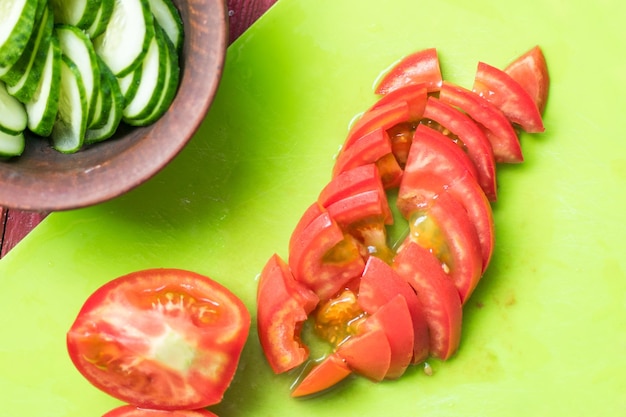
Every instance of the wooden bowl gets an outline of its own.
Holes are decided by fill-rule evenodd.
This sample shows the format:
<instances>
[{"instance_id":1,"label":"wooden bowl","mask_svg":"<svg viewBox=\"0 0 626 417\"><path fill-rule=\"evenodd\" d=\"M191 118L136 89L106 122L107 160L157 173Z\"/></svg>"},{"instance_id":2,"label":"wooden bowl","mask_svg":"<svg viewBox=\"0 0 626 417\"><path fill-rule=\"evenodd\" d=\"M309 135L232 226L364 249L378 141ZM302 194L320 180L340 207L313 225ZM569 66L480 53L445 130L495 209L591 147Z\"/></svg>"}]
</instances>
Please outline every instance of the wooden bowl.
<instances>
[{"instance_id":1,"label":"wooden bowl","mask_svg":"<svg viewBox=\"0 0 626 417\"><path fill-rule=\"evenodd\" d=\"M21 156L0 162L0 206L37 211L58 211L79 208L99 203L121 195L149 179L171 161L189 141L203 120L215 95L221 76L228 40L228 18L225 0L174 0L181 14L184 23L185 37L181 63L181 78L179 90L168 112L152 125L140 128L120 127L114 137L100 143L86 147L75 154L62 154L52 148L47 139L31 136L27 137L26 148Z\"/></svg>"}]
</instances>

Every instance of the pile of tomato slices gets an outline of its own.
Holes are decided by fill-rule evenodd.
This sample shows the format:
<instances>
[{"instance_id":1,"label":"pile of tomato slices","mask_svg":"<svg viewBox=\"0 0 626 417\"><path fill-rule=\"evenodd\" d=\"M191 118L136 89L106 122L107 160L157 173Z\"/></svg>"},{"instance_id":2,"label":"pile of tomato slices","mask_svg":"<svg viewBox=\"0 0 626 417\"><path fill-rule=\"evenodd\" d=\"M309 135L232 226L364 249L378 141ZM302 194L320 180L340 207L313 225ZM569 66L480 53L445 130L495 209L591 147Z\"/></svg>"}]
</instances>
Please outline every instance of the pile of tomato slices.
<instances>
[{"instance_id":1,"label":"pile of tomato slices","mask_svg":"<svg viewBox=\"0 0 626 417\"><path fill-rule=\"evenodd\" d=\"M290 395L297 398L326 390L353 373L378 381L400 378L410 365L423 363L430 357L446 360L458 350L461 334L463 308L490 263L494 246L494 224L491 205L497 198L496 165L523 162L519 134L544 132L542 115L548 95L549 78L544 54L537 45L502 69L479 61L471 90L443 79L436 48L422 50L400 59L381 79L376 88L377 101L354 122L337 157L331 179L302 216L291 235L287 261L274 253L260 274L257 295L257 322L259 338L271 369L277 374L289 371L300 374ZM310 350L303 340L303 328L330 347L321 359L309 360ZM388 227L404 221L407 231L396 244L390 242ZM390 205L392 195L397 204Z\"/></svg>"}]
</instances>

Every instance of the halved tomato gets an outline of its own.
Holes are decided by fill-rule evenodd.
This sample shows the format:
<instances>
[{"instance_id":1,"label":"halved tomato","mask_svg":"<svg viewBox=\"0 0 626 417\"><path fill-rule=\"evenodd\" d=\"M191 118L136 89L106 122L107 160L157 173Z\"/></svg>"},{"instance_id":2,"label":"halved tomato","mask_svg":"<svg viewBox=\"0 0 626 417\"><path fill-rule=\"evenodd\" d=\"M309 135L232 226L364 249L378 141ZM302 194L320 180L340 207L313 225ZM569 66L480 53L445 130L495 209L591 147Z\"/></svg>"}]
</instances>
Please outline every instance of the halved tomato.
<instances>
[{"instance_id":1,"label":"halved tomato","mask_svg":"<svg viewBox=\"0 0 626 417\"><path fill-rule=\"evenodd\" d=\"M300 338L301 327L320 300L313 292L295 280L287 264L275 253L267 262L260 275L257 293L257 320L258 336L265 355L270 366L275 373L282 373L302 364L308 357L309 351Z\"/></svg>"},{"instance_id":2,"label":"halved tomato","mask_svg":"<svg viewBox=\"0 0 626 417\"><path fill-rule=\"evenodd\" d=\"M433 356L443 360L450 358L457 350L460 342L462 322L462 305L456 289L453 283L443 270L437 258L427 249L412 241L408 238L399 251L393 263L394 268L415 290L423 305L430 335L430 352Z\"/></svg>"},{"instance_id":3,"label":"halved tomato","mask_svg":"<svg viewBox=\"0 0 626 417\"><path fill-rule=\"evenodd\" d=\"M124 405L116 408L106 413L101 417L218 417L217 415L205 409L189 410L159 410L139 408L131 405Z\"/></svg>"},{"instance_id":4,"label":"halved tomato","mask_svg":"<svg viewBox=\"0 0 626 417\"><path fill-rule=\"evenodd\" d=\"M539 133L545 130L539 109L533 98L523 87L508 74L502 70L492 66L483 62L479 62L472 90L492 103L506 115L510 122L518 125L525 131L531 133Z\"/></svg>"},{"instance_id":5,"label":"halved tomato","mask_svg":"<svg viewBox=\"0 0 626 417\"><path fill-rule=\"evenodd\" d=\"M326 357L318 363L298 382L296 387L291 392L291 397L302 397L322 392L334 386L353 373L346 363L344 359L334 352Z\"/></svg>"},{"instance_id":6,"label":"halved tomato","mask_svg":"<svg viewBox=\"0 0 626 417\"><path fill-rule=\"evenodd\" d=\"M529 94L533 99L541 114L544 111L548 95L549 86L550 82L546 60L544 54L539 46L535 46L509 64L504 70L507 74L521 85Z\"/></svg>"},{"instance_id":7,"label":"halved tomato","mask_svg":"<svg viewBox=\"0 0 626 417\"><path fill-rule=\"evenodd\" d=\"M327 299L341 289L347 282L361 275L365 264L361 254L361 248L356 239L344 232L325 209L320 209L322 212L305 226L297 228L292 235L290 241L288 264L296 280L302 283L317 294L321 300ZM314 213L316 209L310 208L309 210Z\"/></svg>"},{"instance_id":8,"label":"halved tomato","mask_svg":"<svg viewBox=\"0 0 626 417\"><path fill-rule=\"evenodd\" d=\"M359 304L364 311L370 314L374 314L398 295L404 296L411 318L413 346L412 363L419 363L425 360L429 353L429 337L423 307L417 295L410 285L388 264L379 258L372 256L368 260L362 277L359 284L358 299ZM391 372L389 376L391 379L396 372Z\"/></svg>"},{"instance_id":9,"label":"halved tomato","mask_svg":"<svg viewBox=\"0 0 626 417\"><path fill-rule=\"evenodd\" d=\"M173 410L202 408L220 402L235 373L250 326L250 316L243 302L225 287L207 277L188 271L176 269L150 269L129 274L113 280L99 288L87 299L67 334L67 347L71 360L83 376L96 387L121 400L141 408Z\"/></svg>"},{"instance_id":10,"label":"halved tomato","mask_svg":"<svg viewBox=\"0 0 626 417\"><path fill-rule=\"evenodd\" d=\"M424 112L424 117L434 121L445 129L449 131L462 142L470 159L475 164L477 175L477 180L487 196L490 200L495 201L497 197L495 162L492 146L485 134L475 122L468 116L457 109L431 96Z\"/></svg>"},{"instance_id":11,"label":"halved tomato","mask_svg":"<svg viewBox=\"0 0 626 417\"><path fill-rule=\"evenodd\" d=\"M393 65L389 71L384 75L378 83L374 93L382 95L387 94L399 88L412 84L425 84L430 92L437 91L441 85L442 79L438 56L436 48L429 48L415 52L406 56Z\"/></svg>"},{"instance_id":12,"label":"halved tomato","mask_svg":"<svg viewBox=\"0 0 626 417\"><path fill-rule=\"evenodd\" d=\"M492 145L493 153L496 162L505 163L519 163L523 162L523 157L521 148L517 134L509 121L503 113L490 102L471 91L463 87L444 81L440 92L439 99L443 102L459 108L466 113L474 120L484 127L486 135Z\"/></svg>"}]
</instances>

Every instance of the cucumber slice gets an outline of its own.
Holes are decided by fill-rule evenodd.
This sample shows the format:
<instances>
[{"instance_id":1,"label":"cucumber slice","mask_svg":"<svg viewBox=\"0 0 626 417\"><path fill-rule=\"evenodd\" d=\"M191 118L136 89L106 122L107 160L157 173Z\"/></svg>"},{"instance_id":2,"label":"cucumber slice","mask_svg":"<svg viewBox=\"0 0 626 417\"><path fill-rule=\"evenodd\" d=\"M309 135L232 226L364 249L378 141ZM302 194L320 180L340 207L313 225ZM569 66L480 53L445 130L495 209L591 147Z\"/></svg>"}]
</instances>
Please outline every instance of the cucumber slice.
<instances>
[{"instance_id":1,"label":"cucumber slice","mask_svg":"<svg viewBox=\"0 0 626 417\"><path fill-rule=\"evenodd\" d=\"M131 72L140 65L154 35L154 19L149 8L148 0L116 0L111 18L104 33L93 40L96 51L117 77L122 77Z\"/></svg>"},{"instance_id":2,"label":"cucumber slice","mask_svg":"<svg viewBox=\"0 0 626 417\"><path fill-rule=\"evenodd\" d=\"M177 51L175 47L168 37L164 38L167 47L166 52L166 69L164 86L162 88L159 100L153 111L146 117L142 119L136 119L132 122L138 126L146 126L153 123L163 115L169 108L174 99L179 86L180 76L180 69Z\"/></svg>"},{"instance_id":3,"label":"cucumber slice","mask_svg":"<svg viewBox=\"0 0 626 417\"><path fill-rule=\"evenodd\" d=\"M130 125L135 125L135 119L143 119L150 114L158 103L160 95L165 83L167 45L165 43L165 36L161 30L157 30L142 64L142 74L137 92L135 96L130 102L126 103L123 113L123 120Z\"/></svg>"},{"instance_id":4,"label":"cucumber slice","mask_svg":"<svg viewBox=\"0 0 626 417\"><path fill-rule=\"evenodd\" d=\"M5 69L11 66L17 61L24 50L32 32L35 20L35 16L38 4L38 0L2 0L0 3L0 67Z\"/></svg>"},{"instance_id":5,"label":"cucumber slice","mask_svg":"<svg viewBox=\"0 0 626 417\"><path fill-rule=\"evenodd\" d=\"M1 132L11 135L15 135L25 130L27 123L27 115L23 104L18 100L9 94L5 84L0 81L0 132Z\"/></svg>"},{"instance_id":6,"label":"cucumber slice","mask_svg":"<svg viewBox=\"0 0 626 417\"><path fill-rule=\"evenodd\" d=\"M43 14L41 24L36 37L32 52L27 63L26 63L21 76L15 84L7 83L8 92L24 103L31 100L36 90L42 75L43 70L53 31L53 16L47 6Z\"/></svg>"},{"instance_id":7,"label":"cucumber slice","mask_svg":"<svg viewBox=\"0 0 626 417\"><path fill-rule=\"evenodd\" d=\"M150 8L157 22L163 29L178 52L182 49L184 36L183 25L182 19L178 10L171 0L149 0Z\"/></svg>"},{"instance_id":8,"label":"cucumber slice","mask_svg":"<svg viewBox=\"0 0 626 417\"><path fill-rule=\"evenodd\" d=\"M28 117L28 128L35 134L45 137L50 136L56 117L58 108L60 88L61 70L61 52L58 39L53 36L49 45L46 59L43 71L42 77L31 101L25 103L25 107Z\"/></svg>"},{"instance_id":9,"label":"cucumber slice","mask_svg":"<svg viewBox=\"0 0 626 417\"><path fill-rule=\"evenodd\" d=\"M116 131L122 119L122 113L124 106L124 98L119 86L116 78L104 63L101 69L103 77L102 85L108 84L110 87L110 92L109 96L111 100L111 105L109 114L105 124L99 128L87 129L85 136L85 143L89 144L99 142L110 138Z\"/></svg>"},{"instance_id":10,"label":"cucumber slice","mask_svg":"<svg viewBox=\"0 0 626 417\"><path fill-rule=\"evenodd\" d=\"M124 97L124 101L127 103L133 99L137 92L140 82L142 74L142 66L140 66L132 72L123 77L116 77L121 91Z\"/></svg>"},{"instance_id":11,"label":"cucumber slice","mask_svg":"<svg viewBox=\"0 0 626 417\"><path fill-rule=\"evenodd\" d=\"M75 26L67 25L56 25L55 32L59 39L62 53L70 58L79 69L85 90L88 105L87 122L88 126L92 124L96 108L97 94L100 87L100 70L96 53L90 40L86 34Z\"/></svg>"},{"instance_id":12,"label":"cucumber slice","mask_svg":"<svg viewBox=\"0 0 626 417\"><path fill-rule=\"evenodd\" d=\"M56 23L72 25L82 29L86 29L90 27L96 16L101 0L49 0L49 3L54 13Z\"/></svg>"},{"instance_id":13,"label":"cucumber slice","mask_svg":"<svg viewBox=\"0 0 626 417\"><path fill-rule=\"evenodd\" d=\"M101 35L105 31L112 14L115 0L101 0L101 2L95 18L91 25L86 31L90 38L93 39Z\"/></svg>"},{"instance_id":14,"label":"cucumber slice","mask_svg":"<svg viewBox=\"0 0 626 417\"><path fill-rule=\"evenodd\" d=\"M112 105L110 78L107 74L110 74L110 70L102 60L98 56L98 61L100 76L100 87L97 93L96 108L94 116L91 122L87 127L89 129L97 129L103 127L108 121ZM117 85L117 81L115 78L115 83L119 89L119 85Z\"/></svg>"},{"instance_id":15,"label":"cucumber slice","mask_svg":"<svg viewBox=\"0 0 626 417\"><path fill-rule=\"evenodd\" d=\"M65 153L72 153L78 151L81 147L84 141L88 109L85 90L79 69L76 65L69 57L62 55L61 62L61 72L60 89L58 111L51 135L53 147L60 152Z\"/></svg>"},{"instance_id":16,"label":"cucumber slice","mask_svg":"<svg viewBox=\"0 0 626 417\"><path fill-rule=\"evenodd\" d=\"M0 132L0 157L4 158L9 157L22 155L25 147L25 137L23 132L14 135L3 132Z\"/></svg>"}]
</instances>

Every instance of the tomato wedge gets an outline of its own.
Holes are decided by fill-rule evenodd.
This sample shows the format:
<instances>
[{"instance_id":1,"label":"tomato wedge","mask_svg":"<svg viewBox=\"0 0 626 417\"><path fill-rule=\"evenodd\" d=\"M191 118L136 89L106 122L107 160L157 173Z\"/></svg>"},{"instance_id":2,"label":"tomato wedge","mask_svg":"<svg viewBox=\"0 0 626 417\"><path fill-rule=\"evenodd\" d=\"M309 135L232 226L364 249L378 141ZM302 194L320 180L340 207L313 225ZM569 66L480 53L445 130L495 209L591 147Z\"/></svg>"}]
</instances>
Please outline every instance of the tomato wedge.
<instances>
[{"instance_id":1,"label":"tomato wedge","mask_svg":"<svg viewBox=\"0 0 626 417\"><path fill-rule=\"evenodd\" d=\"M506 72L483 62L479 62L475 76L474 84L472 90L494 104L506 115L510 122L518 125L525 131L531 133L539 133L545 130L540 112L538 106L528 92Z\"/></svg>"},{"instance_id":2,"label":"tomato wedge","mask_svg":"<svg viewBox=\"0 0 626 417\"><path fill-rule=\"evenodd\" d=\"M411 120L411 106L405 101L393 101L393 102L371 109L362 114L353 124L344 143L343 147L347 149L357 140L363 136L377 129L382 128L386 130L400 123L406 122Z\"/></svg>"},{"instance_id":3,"label":"tomato wedge","mask_svg":"<svg viewBox=\"0 0 626 417\"><path fill-rule=\"evenodd\" d=\"M541 114L544 112L547 99L550 82L546 60L544 54L539 46L535 46L509 64L504 70L507 74L521 85L529 94L533 99Z\"/></svg>"},{"instance_id":4,"label":"tomato wedge","mask_svg":"<svg viewBox=\"0 0 626 417\"><path fill-rule=\"evenodd\" d=\"M441 85L442 79L438 56L436 48L430 48L421 50L406 56L392 66L392 67L381 79L378 83L375 89L376 94L384 95L404 86L412 84L424 84L430 92L437 91Z\"/></svg>"},{"instance_id":5,"label":"tomato wedge","mask_svg":"<svg viewBox=\"0 0 626 417\"><path fill-rule=\"evenodd\" d=\"M346 363L344 359L335 353L329 355L311 369L291 392L291 397L301 397L319 393L334 386L353 373Z\"/></svg>"},{"instance_id":6,"label":"tomato wedge","mask_svg":"<svg viewBox=\"0 0 626 417\"><path fill-rule=\"evenodd\" d=\"M67 347L71 360L83 376L96 387L121 400L141 408L172 410L201 408L220 402L235 373L250 326L250 316L244 304L228 289L207 277L188 271L176 269L152 269L131 273L111 281L98 289L87 299L67 334Z\"/></svg>"},{"instance_id":7,"label":"tomato wedge","mask_svg":"<svg viewBox=\"0 0 626 417\"><path fill-rule=\"evenodd\" d=\"M205 409L189 410L159 410L139 408L131 405L124 405L116 408L106 413L101 417L218 417L217 415Z\"/></svg>"},{"instance_id":8,"label":"tomato wedge","mask_svg":"<svg viewBox=\"0 0 626 417\"><path fill-rule=\"evenodd\" d=\"M461 140L466 149L468 156L475 165L477 174L477 179L488 198L493 201L497 200L496 192L497 190L496 183L495 160L491 144L485 134L471 118L457 109L431 96L424 112L425 117L436 122Z\"/></svg>"},{"instance_id":9,"label":"tomato wedge","mask_svg":"<svg viewBox=\"0 0 626 417\"><path fill-rule=\"evenodd\" d=\"M426 105L428 94L428 84L410 84L408 85L402 86L387 93L377 100L370 110L398 102L406 102L409 106L409 120L413 121L417 121L421 119Z\"/></svg>"},{"instance_id":10,"label":"tomato wedge","mask_svg":"<svg viewBox=\"0 0 626 417\"><path fill-rule=\"evenodd\" d=\"M275 254L267 262L260 275L257 293L257 320L258 336L267 360L274 372L278 374L292 369L301 364L308 358L309 352L307 347L302 344L300 337L301 326L319 302L319 298L311 291L303 285L295 280L285 261Z\"/></svg>"},{"instance_id":11,"label":"tomato wedge","mask_svg":"<svg viewBox=\"0 0 626 417\"><path fill-rule=\"evenodd\" d=\"M389 135L385 129L381 127L366 134L353 142L351 146L341 150L337 157L333 170L333 178L341 174L341 173L360 166L376 163L386 156L392 154L392 147ZM402 169L398 166L395 170L394 177L399 177Z\"/></svg>"},{"instance_id":12,"label":"tomato wedge","mask_svg":"<svg viewBox=\"0 0 626 417\"><path fill-rule=\"evenodd\" d=\"M367 328L365 323L372 320L371 316L360 325L364 332L351 337L337 347L336 354L341 357L352 371L369 379L379 382L383 380L389 369L391 362L392 351L384 329L380 325L374 324Z\"/></svg>"},{"instance_id":13,"label":"tomato wedge","mask_svg":"<svg viewBox=\"0 0 626 417\"><path fill-rule=\"evenodd\" d=\"M450 358L457 350L460 342L462 322L462 305L455 287L451 280L445 273L436 257L427 249L408 239L403 245L394 260L393 266L400 276L404 277L415 290L423 305L428 325L430 337L430 351L433 356L443 360Z\"/></svg>"},{"instance_id":14,"label":"tomato wedge","mask_svg":"<svg viewBox=\"0 0 626 417\"><path fill-rule=\"evenodd\" d=\"M523 162L523 157L521 148L517 134L509 121L503 113L490 102L469 90L446 81L444 81L440 92L439 99L443 102L459 108L466 113L474 120L484 127L486 135L492 146L494 158L496 162L505 163L519 163Z\"/></svg>"}]
</instances>

